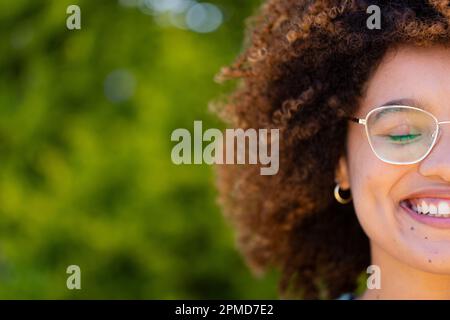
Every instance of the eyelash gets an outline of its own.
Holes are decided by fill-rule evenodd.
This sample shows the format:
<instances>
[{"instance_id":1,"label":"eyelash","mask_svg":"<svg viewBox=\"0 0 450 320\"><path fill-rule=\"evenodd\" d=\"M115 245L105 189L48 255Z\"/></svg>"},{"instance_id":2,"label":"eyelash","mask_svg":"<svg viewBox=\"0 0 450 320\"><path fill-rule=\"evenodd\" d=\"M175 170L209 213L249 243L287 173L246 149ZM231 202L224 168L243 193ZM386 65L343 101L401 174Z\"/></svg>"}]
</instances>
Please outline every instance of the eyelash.
<instances>
[{"instance_id":1,"label":"eyelash","mask_svg":"<svg viewBox=\"0 0 450 320\"><path fill-rule=\"evenodd\" d=\"M388 135L389 138L395 142L402 142L406 141L407 142L411 141L415 138L421 136L421 134L409 134L407 135ZM408 138L405 138L406 137Z\"/></svg>"}]
</instances>

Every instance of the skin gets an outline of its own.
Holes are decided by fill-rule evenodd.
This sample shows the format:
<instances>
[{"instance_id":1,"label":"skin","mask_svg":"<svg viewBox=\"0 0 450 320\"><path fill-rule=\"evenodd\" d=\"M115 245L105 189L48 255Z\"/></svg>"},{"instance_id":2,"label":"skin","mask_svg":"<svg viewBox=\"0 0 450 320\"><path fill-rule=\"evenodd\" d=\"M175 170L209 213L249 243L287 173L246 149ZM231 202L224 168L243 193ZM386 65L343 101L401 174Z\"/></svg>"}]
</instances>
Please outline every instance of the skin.
<instances>
[{"instance_id":1,"label":"skin","mask_svg":"<svg viewBox=\"0 0 450 320\"><path fill-rule=\"evenodd\" d=\"M340 159L336 174L336 182L340 184L342 189L351 189L354 207L360 224L370 240L371 254L371 263L380 267L381 275L381 289L367 289L359 299L450 299L450 229L441 229L418 222L407 215L399 205L399 201L409 194L421 188L438 188L450 191L450 124L443 124L437 143L429 155L419 163L408 165L395 165L386 163L378 159L371 149L363 126L355 123L349 123L346 156ZM392 100L407 99L412 103L431 112L439 121L450 120L450 49L442 47L423 48L408 46L401 46L388 52L366 85L366 90L355 116L363 119L369 111Z\"/></svg>"}]
</instances>

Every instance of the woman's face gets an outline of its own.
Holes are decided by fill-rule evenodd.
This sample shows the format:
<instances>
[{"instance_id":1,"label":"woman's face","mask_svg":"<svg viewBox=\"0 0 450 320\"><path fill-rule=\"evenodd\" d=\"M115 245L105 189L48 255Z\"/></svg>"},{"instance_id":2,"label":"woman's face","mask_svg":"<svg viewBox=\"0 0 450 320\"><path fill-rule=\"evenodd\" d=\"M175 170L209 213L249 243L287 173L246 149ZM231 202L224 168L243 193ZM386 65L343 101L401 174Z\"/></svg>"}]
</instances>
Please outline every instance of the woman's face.
<instances>
[{"instance_id":1,"label":"woman's face","mask_svg":"<svg viewBox=\"0 0 450 320\"><path fill-rule=\"evenodd\" d=\"M447 223L432 224L416 219L399 204L402 200L411 198L439 205L440 201L450 203L450 124L442 124L439 137L431 153L423 160L417 164L403 165L388 164L378 159L369 145L364 126L352 122L349 126L347 157L342 161L338 171L338 180L343 188L350 187L357 216L360 223L370 240L373 254L374 248L411 267L425 271L443 274L450 274L450 218L431 218L435 219L445 219ZM367 89L355 117L364 118L369 111L376 107L395 101L399 104L413 105L428 110L440 121L450 120L450 49L438 47L428 48L420 48L409 46L404 46L388 53L367 84Z\"/></svg>"}]
</instances>

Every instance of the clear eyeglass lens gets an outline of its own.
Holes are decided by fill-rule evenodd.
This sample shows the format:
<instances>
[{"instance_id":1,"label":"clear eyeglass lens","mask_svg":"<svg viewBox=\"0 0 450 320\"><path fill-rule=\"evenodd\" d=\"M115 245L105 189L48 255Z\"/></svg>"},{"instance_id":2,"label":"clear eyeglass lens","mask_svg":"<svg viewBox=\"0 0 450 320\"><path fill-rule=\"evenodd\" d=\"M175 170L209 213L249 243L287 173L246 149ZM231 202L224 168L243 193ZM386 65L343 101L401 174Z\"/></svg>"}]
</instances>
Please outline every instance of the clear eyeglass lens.
<instances>
[{"instance_id":1,"label":"clear eyeglass lens","mask_svg":"<svg viewBox=\"0 0 450 320\"><path fill-rule=\"evenodd\" d=\"M414 162L425 156L433 144L434 136L437 129L437 124L435 119L430 115L423 111L406 107L398 106L384 107L370 114L366 123L370 141L373 148L378 157L389 162L402 163L407 163Z\"/></svg>"}]
</instances>

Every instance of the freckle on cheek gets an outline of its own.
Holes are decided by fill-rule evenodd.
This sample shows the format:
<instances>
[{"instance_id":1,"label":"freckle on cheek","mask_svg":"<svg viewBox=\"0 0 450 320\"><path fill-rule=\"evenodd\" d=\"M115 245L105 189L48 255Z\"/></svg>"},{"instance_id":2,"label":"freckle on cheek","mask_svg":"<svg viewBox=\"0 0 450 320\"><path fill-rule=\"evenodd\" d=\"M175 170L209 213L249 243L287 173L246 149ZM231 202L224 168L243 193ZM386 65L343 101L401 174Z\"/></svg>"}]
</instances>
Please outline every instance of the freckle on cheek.
<instances>
[{"instance_id":1,"label":"freckle on cheek","mask_svg":"<svg viewBox=\"0 0 450 320\"><path fill-rule=\"evenodd\" d=\"M411 225L410 230L412 230L413 232L414 228L413 225L412 227Z\"/></svg>"},{"instance_id":2,"label":"freckle on cheek","mask_svg":"<svg viewBox=\"0 0 450 320\"><path fill-rule=\"evenodd\" d=\"M429 261L427 262L432 263L432 260L430 259L427 260Z\"/></svg>"}]
</instances>

